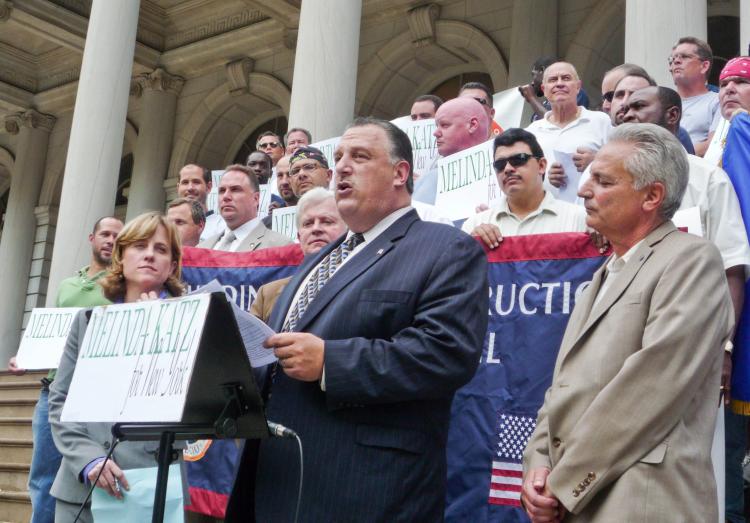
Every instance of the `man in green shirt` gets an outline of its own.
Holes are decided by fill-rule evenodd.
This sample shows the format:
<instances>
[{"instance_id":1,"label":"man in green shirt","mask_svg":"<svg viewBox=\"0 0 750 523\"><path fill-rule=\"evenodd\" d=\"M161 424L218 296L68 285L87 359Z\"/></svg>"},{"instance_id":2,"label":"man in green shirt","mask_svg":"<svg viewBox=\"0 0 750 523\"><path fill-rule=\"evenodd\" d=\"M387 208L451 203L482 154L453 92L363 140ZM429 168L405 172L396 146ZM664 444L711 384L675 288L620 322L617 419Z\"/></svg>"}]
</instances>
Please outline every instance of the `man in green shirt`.
<instances>
[{"instance_id":1,"label":"man in green shirt","mask_svg":"<svg viewBox=\"0 0 750 523\"><path fill-rule=\"evenodd\" d=\"M32 422L33 442L33 452L28 485L33 509L31 523L54 523L55 499L50 495L49 491L60 464L61 457L53 442L48 421L48 399L49 385L55 377L56 369L51 369L47 377L42 379L43 387L35 409ZM112 217L104 217L97 221L89 238L92 249L92 257L89 265L79 270L77 274L62 281L59 286L56 301L56 307L91 307L109 303L96 281L105 274L110 262L115 239L124 225L119 219ZM14 356L10 361L8 367L13 374L22 375L26 370L18 368Z\"/></svg>"}]
</instances>

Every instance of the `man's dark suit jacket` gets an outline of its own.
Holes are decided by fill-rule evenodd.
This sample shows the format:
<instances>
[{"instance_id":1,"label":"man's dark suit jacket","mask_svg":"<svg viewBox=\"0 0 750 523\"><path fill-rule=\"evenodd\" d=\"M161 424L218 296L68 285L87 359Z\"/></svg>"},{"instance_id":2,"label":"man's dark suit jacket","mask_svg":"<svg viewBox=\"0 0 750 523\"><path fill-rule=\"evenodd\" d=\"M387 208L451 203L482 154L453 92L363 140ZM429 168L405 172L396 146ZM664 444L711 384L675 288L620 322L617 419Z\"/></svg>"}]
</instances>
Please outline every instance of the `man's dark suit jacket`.
<instances>
[{"instance_id":1,"label":"man's dark suit jacket","mask_svg":"<svg viewBox=\"0 0 750 523\"><path fill-rule=\"evenodd\" d=\"M289 378L278 368L267 407L268 419L296 430L304 446L304 477L300 521L441 521L443 517L446 469L445 450L451 402L455 391L471 379L479 362L487 323L488 294L486 256L475 239L449 226L421 221L415 211L408 212L342 266L311 303L295 330L311 333L325 340L325 393L318 382L303 382ZM300 462L294 439L272 439L261 442L258 456L255 499L257 521L293 521L297 495ZM277 301L269 324L280 331L295 293L308 271L342 241L344 236L305 261ZM252 493L240 490L253 482L247 476L254 458L247 456L237 478L226 520L243 521L251 520ZM254 445L247 444L246 455Z\"/></svg>"}]
</instances>

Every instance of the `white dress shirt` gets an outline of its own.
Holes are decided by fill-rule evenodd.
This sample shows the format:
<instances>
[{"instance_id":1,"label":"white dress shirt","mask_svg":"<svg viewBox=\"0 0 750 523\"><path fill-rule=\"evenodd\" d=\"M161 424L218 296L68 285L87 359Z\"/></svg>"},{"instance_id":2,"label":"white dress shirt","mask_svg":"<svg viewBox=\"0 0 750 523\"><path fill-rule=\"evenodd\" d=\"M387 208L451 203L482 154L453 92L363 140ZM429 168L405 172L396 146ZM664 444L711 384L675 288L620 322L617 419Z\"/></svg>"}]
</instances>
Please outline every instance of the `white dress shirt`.
<instances>
[{"instance_id":1,"label":"white dress shirt","mask_svg":"<svg viewBox=\"0 0 750 523\"><path fill-rule=\"evenodd\" d=\"M234 233L235 239L226 250L230 252L236 252L241 244L250 233L260 222L260 218L256 217L241 225L233 230L226 228L224 234L226 234L230 231ZM223 234L217 243L218 246L224 236Z\"/></svg>"},{"instance_id":2,"label":"white dress shirt","mask_svg":"<svg viewBox=\"0 0 750 523\"><path fill-rule=\"evenodd\" d=\"M592 307L592 310L597 305L627 264L643 241L642 239L630 248L623 256L619 257L615 254L613 254L606 267L605 272L605 278L600 287Z\"/></svg>"}]
</instances>

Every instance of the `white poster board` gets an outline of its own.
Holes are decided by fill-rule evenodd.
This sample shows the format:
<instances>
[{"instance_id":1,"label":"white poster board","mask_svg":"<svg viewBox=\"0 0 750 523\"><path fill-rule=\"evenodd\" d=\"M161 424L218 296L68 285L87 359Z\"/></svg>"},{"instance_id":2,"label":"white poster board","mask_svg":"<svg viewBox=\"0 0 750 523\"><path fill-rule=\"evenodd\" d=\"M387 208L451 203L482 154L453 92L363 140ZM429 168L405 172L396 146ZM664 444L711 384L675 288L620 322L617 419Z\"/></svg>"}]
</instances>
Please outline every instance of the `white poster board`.
<instances>
[{"instance_id":1,"label":"white poster board","mask_svg":"<svg viewBox=\"0 0 750 523\"><path fill-rule=\"evenodd\" d=\"M429 119L413 121L408 117L394 119L392 122L404 131L409 138L412 146L413 154L414 181L416 182L421 176L427 173L429 169L434 163L438 156L435 136L433 134L436 128L435 119Z\"/></svg>"},{"instance_id":2,"label":"white poster board","mask_svg":"<svg viewBox=\"0 0 750 523\"><path fill-rule=\"evenodd\" d=\"M20 368L31 370L42 369L54 369L58 367L74 317L81 308L36 308L32 311L22 337L17 355L17 363Z\"/></svg>"},{"instance_id":3,"label":"white poster board","mask_svg":"<svg viewBox=\"0 0 750 523\"><path fill-rule=\"evenodd\" d=\"M316 142L310 145L321 151L327 160L329 168L332 170L332 174L330 188L333 189L335 181L335 151L342 137L338 136L333 138Z\"/></svg>"},{"instance_id":4,"label":"white poster board","mask_svg":"<svg viewBox=\"0 0 750 523\"><path fill-rule=\"evenodd\" d=\"M80 348L75 371L61 417L62 422L181 422L189 382L201 337L211 295L200 294L179 298L103 306L94 308Z\"/></svg>"},{"instance_id":5,"label":"white poster board","mask_svg":"<svg viewBox=\"0 0 750 523\"><path fill-rule=\"evenodd\" d=\"M525 100L518 90L518 86L493 94L493 107L495 110L494 120L505 130L512 128L525 127L521 123Z\"/></svg>"},{"instance_id":6,"label":"white poster board","mask_svg":"<svg viewBox=\"0 0 750 523\"><path fill-rule=\"evenodd\" d=\"M297 239L297 207L295 206L274 209L272 216L272 230L289 238L295 242Z\"/></svg>"},{"instance_id":7,"label":"white poster board","mask_svg":"<svg viewBox=\"0 0 750 523\"><path fill-rule=\"evenodd\" d=\"M261 219L265 218L268 215L269 207L271 200L271 195L270 184L262 184L259 186L260 190L259 203L257 216Z\"/></svg>"},{"instance_id":8,"label":"white poster board","mask_svg":"<svg viewBox=\"0 0 750 523\"><path fill-rule=\"evenodd\" d=\"M212 210L217 214L219 214L218 193L218 188L221 178L224 173L224 170L211 170L212 182L212 186L211 190L207 193L207 206L208 210Z\"/></svg>"},{"instance_id":9,"label":"white poster board","mask_svg":"<svg viewBox=\"0 0 750 523\"><path fill-rule=\"evenodd\" d=\"M492 207L502 196L492 164L493 152L493 139L483 143L438 160L438 179L435 206L450 219L454 221L463 220L476 213L476 207L481 204Z\"/></svg>"}]
</instances>

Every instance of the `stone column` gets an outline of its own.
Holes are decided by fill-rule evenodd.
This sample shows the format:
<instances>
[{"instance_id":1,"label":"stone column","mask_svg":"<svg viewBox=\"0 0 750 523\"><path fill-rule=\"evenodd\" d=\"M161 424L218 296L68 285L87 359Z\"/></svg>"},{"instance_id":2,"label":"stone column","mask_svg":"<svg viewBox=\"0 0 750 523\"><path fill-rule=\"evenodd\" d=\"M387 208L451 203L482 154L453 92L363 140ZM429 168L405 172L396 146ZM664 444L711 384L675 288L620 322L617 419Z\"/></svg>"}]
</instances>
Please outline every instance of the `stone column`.
<instances>
[{"instance_id":1,"label":"stone column","mask_svg":"<svg viewBox=\"0 0 750 523\"><path fill-rule=\"evenodd\" d=\"M59 209L59 215L51 266L47 302L48 307L53 304L59 283L89 261L91 253L87 237L98 218L113 214L124 135L139 9L139 0L123 0L116 2L105 0L93 0L77 93Z\"/></svg>"},{"instance_id":2,"label":"stone column","mask_svg":"<svg viewBox=\"0 0 750 523\"><path fill-rule=\"evenodd\" d=\"M530 83L530 73L534 60L544 56L553 56L557 54L558 25L558 0L527 0L513 2L509 65L508 88Z\"/></svg>"},{"instance_id":3,"label":"stone column","mask_svg":"<svg viewBox=\"0 0 750 523\"><path fill-rule=\"evenodd\" d=\"M649 0L626 0L625 49L625 62L633 63L643 66L659 85L670 87L674 86L667 62L672 47L681 36L693 36L707 41L707 0L661 0L657 2Z\"/></svg>"},{"instance_id":4,"label":"stone column","mask_svg":"<svg viewBox=\"0 0 750 523\"><path fill-rule=\"evenodd\" d=\"M289 127L302 127L311 131L314 142L341 135L345 126L352 121L355 101L362 0L306 0L302 3L296 49L290 109Z\"/></svg>"},{"instance_id":5,"label":"stone column","mask_svg":"<svg viewBox=\"0 0 750 523\"><path fill-rule=\"evenodd\" d=\"M144 212L153 210L164 211L165 199L163 184L168 168L174 129L175 114L178 95L184 83L184 79L169 74L159 67L151 73L137 76L134 80L131 89L131 94L142 97L141 117L137 141L134 152L134 164L128 199L128 205L126 219L129 220Z\"/></svg>"},{"instance_id":6,"label":"stone column","mask_svg":"<svg viewBox=\"0 0 750 523\"><path fill-rule=\"evenodd\" d=\"M36 226L36 218L34 212L38 200L45 171L45 165L49 135L55 121L54 117L31 110L6 117L5 126L9 133L18 135L15 163L11 178L8 205L0 248L0 289L3 289L3 300L7 305L0 316L0 367L5 367L9 357L15 354L19 343L26 298Z\"/></svg>"},{"instance_id":7,"label":"stone column","mask_svg":"<svg viewBox=\"0 0 750 523\"><path fill-rule=\"evenodd\" d=\"M739 56L746 56L750 55L750 4L746 1L740 1L740 35Z\"/></svg>"}]
</instances>

